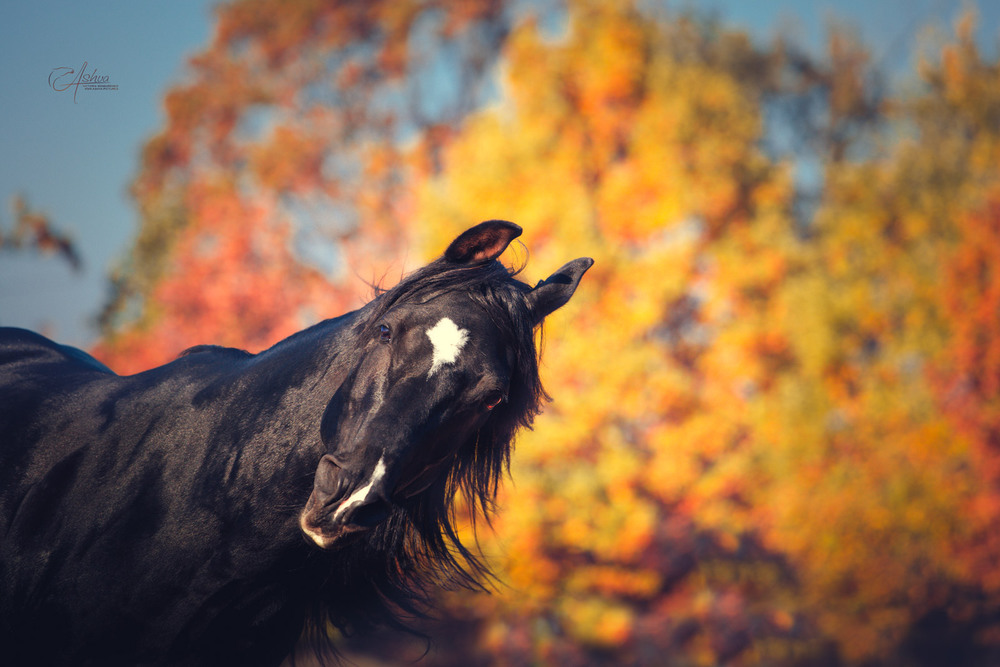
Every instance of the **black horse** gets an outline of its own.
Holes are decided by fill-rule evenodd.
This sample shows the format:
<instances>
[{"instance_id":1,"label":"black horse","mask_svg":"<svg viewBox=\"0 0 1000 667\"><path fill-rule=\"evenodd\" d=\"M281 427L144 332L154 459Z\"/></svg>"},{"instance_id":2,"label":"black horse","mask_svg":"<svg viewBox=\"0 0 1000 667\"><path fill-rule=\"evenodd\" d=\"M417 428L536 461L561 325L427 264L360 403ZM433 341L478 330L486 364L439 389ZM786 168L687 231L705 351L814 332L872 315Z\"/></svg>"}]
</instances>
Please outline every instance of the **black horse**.
<instances>
[{"instance_id":1,"label":"black horse","mask_svg":"<svg viewBox=\"0 0 1000 667\"><path fill-rule=\"evenodd\" d=\"M40 665L275 665L282 661L304 635L322 650L329 623L350 633L379 624L401 624L421 610L438 585L476 586L487 573L480 559L458 541L453 502L458 493L474 512L489 515L517 428L529 426L546 397L539 380L533 329L570 298L592 259L573 260L532 290L495 259L522 230L509 222L489 221L460 234L443 255L358 310L315 325L258 354L211 346L195 347L170 364L123 378L85 353L20 329L0 329L0 663Z\"/></svg>"}]
</instances>

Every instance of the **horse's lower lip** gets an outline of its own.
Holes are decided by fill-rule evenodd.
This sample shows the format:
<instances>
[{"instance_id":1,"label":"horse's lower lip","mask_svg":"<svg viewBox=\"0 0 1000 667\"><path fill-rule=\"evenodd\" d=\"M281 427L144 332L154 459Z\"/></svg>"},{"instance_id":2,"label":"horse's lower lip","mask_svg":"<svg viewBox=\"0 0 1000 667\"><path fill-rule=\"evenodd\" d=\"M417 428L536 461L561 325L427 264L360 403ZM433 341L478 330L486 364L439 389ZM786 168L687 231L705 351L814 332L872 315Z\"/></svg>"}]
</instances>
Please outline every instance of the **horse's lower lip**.
<instances>
[{"instance_id":1,"label":"horse's lower lip","mask_svg":"<svg viewBox=\"0 0 1000 667\"><path fill-rule=\"evenodd\" d=\"M303 533L315 544L321 548L328 549L332 547L343 538L355 533L363 532L369 529L365 527L353 524L337 525L331 529L314 527L312 526L306 513L300 519L300 527Z\"/></svg>"},{"instance_id":2,"label":"horse's lower lip","mask_svg":"<svg viewBox=\"0 0 1000 667\"><path fill-rule=\"evenodd\" d=\"M320 531L316 530L311 526L306 513L303 513L299 520L300 528L304 535L308 537L313 543L322 548L326 548L328 545L328 540Z\"/></svg>"}]
</instances>

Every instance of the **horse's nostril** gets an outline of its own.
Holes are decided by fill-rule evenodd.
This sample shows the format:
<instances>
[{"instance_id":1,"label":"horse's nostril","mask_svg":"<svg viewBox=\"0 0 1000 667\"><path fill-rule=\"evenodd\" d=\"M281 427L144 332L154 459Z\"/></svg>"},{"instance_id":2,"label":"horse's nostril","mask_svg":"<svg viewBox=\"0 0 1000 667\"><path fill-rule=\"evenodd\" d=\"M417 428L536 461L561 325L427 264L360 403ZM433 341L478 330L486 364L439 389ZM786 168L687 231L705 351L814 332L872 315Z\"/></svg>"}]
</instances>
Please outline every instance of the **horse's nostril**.
<instances>
[{"instance_id":1,"label":"horse's nostril","mask_svg":"<svg viewBox=\"0 0 1000 667\"><path fill-rule=\"evenodd\" d=\"M347 523L366 528L370 528L374 527L386 519L389 514L389 506L385 501L379 500L374 502L368 503L355 508L347 518Z\"/></svg>"}]
</instances>

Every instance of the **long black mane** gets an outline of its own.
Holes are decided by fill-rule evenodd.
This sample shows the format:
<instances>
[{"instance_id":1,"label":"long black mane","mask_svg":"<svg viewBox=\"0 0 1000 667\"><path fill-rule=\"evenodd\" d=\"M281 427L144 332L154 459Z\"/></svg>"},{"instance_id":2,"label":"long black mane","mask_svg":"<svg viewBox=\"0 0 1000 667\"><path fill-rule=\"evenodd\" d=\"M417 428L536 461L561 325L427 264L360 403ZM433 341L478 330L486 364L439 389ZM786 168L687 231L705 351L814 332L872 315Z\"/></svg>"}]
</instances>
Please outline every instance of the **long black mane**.
<instances>
[{"instance_id":1,"label":"long black mane","mask_svg":"<svg viewBox=\"0 0 1000 667\"><path fill-rule=\"evenodd\" d=\"M382 291L352 319L350 338L362 339L394 305L423 302L447 292L462 292L487 313L514 353L507 399L492 412L488 421L469 441L462 443L449 472L423 493L393 508L390 518L366 535L362 544L354 543L332 552L314 553L313 559L336 562L336 567L320 566L328 578L306 619L306 639L319 654L328 647L327 623L348 635L387 623L408 630L412 621L429 613L431 592L437 588L463 588L483 590L493 581L477 547L469 548L458 537L459 512L465 511L475 527L477 516L489 521L501 477L508 472L514 436L519 427L530 427L547 396L540 382L534 327L526 296L531 287L515 279L517 272L494 260L476 266L457 266L440 259L412 273L391 289Z\"/></svg>"}]
</instances>

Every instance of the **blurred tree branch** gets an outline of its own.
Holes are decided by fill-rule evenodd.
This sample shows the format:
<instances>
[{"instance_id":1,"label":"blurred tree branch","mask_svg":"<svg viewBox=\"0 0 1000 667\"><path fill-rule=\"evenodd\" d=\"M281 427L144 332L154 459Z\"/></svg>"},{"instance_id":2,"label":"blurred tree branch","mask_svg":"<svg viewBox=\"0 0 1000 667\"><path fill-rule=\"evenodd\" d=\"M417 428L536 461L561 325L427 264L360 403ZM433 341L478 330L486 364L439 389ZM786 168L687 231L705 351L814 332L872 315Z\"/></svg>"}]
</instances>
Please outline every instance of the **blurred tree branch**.
<instances>
[{"instance_id":1,"label":"blurred tree branch","mask_svg":"<svg viewBox=\"0 0 1000 667\"><path fill-rule=\"evenodd\" d=\"M12 200L13 223L8 230L6 225L0 224L0 251L15 252L34 251L44 254L54 254L66 261L74 271L81 271L82 262L75 243L70 236L57 229L47 215L31 208L23 196L17 195Z\"/></svg>"}]
</instances>

